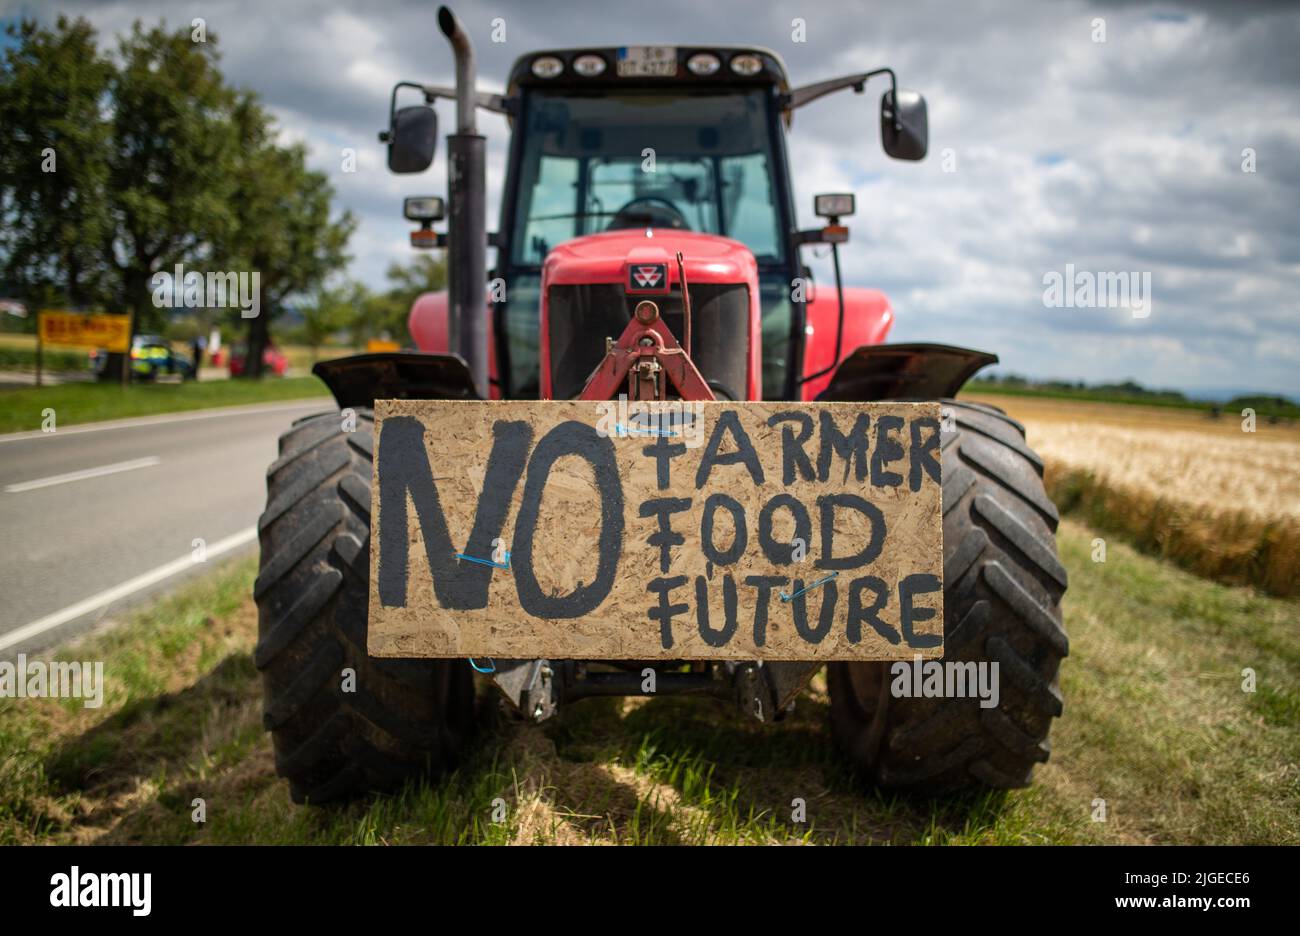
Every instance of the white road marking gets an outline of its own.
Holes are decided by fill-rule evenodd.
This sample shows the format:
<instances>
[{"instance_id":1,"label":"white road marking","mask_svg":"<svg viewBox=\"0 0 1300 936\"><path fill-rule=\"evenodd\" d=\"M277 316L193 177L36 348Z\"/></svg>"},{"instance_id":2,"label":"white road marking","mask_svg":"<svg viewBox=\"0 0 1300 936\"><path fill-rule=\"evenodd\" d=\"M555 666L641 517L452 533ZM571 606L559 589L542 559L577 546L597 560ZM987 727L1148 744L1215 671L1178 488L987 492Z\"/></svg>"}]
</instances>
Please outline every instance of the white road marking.
<instances>
[{"instance_id":1,"label":"white road marking","mask_svg":"<svg viewBox=\"0 0 1300 936\"><path fill-rule=\"evenodd\" d=\"M286 402L233 407L220 407L188 412L74 425L48 433L41 430L36 430L0 435L0 443L36 438L49 438L91 432L158 425L204 419L272 412L304 408L316 403L321 403L327 407L332 405L332 399L327 396Z\"/></svg>"},{"instance_id":2,"label":"white road marking","mask_svg":"<svg viewBox=\"0 0 1300 936\"><path fill-rule=\"evenodd\" d=\"M159 456L148 456L141 458L67 473L34 480L6 485L4 489L5 493L18 493L137 469L155 466L161 463Z\"/></svg>"},{"instance_id":3,"label":"white road marking","mask_svg":"<svg viewBox=\"0 0 1300 936\"><path fill-rule=\"evenodd\" d=\"M190 553L182 557L81 601L0 636L0 652L86 614L99 609L188 569L197 564ZM206 547L206 558L210 560L254 540L258 533L255 525Z\"/></svg>"}]
</instances>

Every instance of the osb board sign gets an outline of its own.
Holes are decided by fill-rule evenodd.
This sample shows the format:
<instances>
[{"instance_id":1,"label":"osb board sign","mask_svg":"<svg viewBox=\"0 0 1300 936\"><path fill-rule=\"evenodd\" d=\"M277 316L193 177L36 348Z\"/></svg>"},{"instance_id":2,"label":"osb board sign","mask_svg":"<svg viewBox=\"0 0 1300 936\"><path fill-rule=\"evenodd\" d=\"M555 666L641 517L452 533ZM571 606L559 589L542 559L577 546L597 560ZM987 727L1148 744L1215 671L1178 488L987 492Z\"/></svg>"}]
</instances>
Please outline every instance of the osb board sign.
<instances>
[{"instance_id":1,"label":"osb board sign","mask_svg":"<svg viewBox=\"0 0 1300 936\"><path fill-rule=\"evenodd\" d=\"M889 660L942 655L942 551L939 411L937 403L700 403L408 401L377 401L372 515L369 650L374 656L604 659Z\"/></svg>"}]
</instances>

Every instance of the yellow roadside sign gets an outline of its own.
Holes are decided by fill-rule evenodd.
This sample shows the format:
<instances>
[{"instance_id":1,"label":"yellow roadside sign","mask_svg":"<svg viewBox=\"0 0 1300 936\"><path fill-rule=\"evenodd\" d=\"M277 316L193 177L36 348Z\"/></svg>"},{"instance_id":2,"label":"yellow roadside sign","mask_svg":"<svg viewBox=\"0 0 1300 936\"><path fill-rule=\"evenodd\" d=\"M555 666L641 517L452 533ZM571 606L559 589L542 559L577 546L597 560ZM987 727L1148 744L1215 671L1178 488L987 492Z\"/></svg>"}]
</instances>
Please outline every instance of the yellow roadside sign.
<instances>
[{"instance_id":1,"label":"yellow roadside sign","mask_svg":"<svg viewBox=\"0 0 1300 936\"><path fill-rule=\"evenodd\" d=\"M100 348L114 352L127 352L130 346L131 320L130 315L104 314L94 314L47 310L41 310L38 314L38 329L40 341L44 344L82 346Z\"/></svg>"}]
</instances>

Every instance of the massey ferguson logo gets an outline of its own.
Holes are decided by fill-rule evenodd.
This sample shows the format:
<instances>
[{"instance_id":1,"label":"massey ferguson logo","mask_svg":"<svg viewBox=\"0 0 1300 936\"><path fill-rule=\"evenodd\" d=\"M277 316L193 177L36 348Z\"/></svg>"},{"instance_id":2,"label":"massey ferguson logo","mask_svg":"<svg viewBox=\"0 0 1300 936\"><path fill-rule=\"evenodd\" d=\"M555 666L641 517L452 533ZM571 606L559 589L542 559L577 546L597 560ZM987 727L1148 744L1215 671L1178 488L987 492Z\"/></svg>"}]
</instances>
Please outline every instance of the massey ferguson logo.
<instances>
[{"instance_id":1,"label":"massey ferguson logo","mask_svg":"<svg viewBox=\"0 0 1300 936\"><path fill-rule=\"evenodd\" d=\"M629 269L630 274L629 289L636 291L658 291L663 289L666 284L667 272L666 264L657 263L655 264L632 264Z\"/></svg>"}]
</instances>

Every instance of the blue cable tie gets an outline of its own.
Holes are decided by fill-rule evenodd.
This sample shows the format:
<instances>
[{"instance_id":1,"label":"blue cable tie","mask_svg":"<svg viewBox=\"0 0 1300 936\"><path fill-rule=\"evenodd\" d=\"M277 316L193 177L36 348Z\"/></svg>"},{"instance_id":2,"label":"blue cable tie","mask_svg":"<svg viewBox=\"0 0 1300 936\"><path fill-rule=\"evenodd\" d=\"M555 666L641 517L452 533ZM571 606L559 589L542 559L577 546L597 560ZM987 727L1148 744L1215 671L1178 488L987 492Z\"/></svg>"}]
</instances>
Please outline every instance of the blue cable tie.
<instances>
[{"instance_id":1,"label":"blue cable tie","mask_svg":"<svg viewBox=\"0 0 1300 936\"><path fill-rule=\"evenodd\" d=\"M832 573L814 582L791 595L787 595L783 591L779 593L782 601L787 602L791 601L796 597L824 584L830 581L838 576L838 572L832 572Z\"/></svg>"},{"instance_id":2,"label":"blue cable tie","mask_svg":"<svg viewBox=\"0 0 1300 936\"><path fill-rule=\"evenodd\" d=\"M493 561L458 553L456 555L458 559L469 561L490 566L497 569L510 570L510 553L506 552L506 560L504 564L499 564Z\"/></svg>"},{"instance_id":3,"label":"blue cable tie","mask_svg":"<svg viewBox=\"0 0 1300 936\"><path fill-rule=\"evenodd\" d=\"M616 424L616 430L622 435L657 435L671 437L678 435L675 431L669 430L665 430L653 427L626 427L622 424Z\"/></svg>"}]
</instances>

